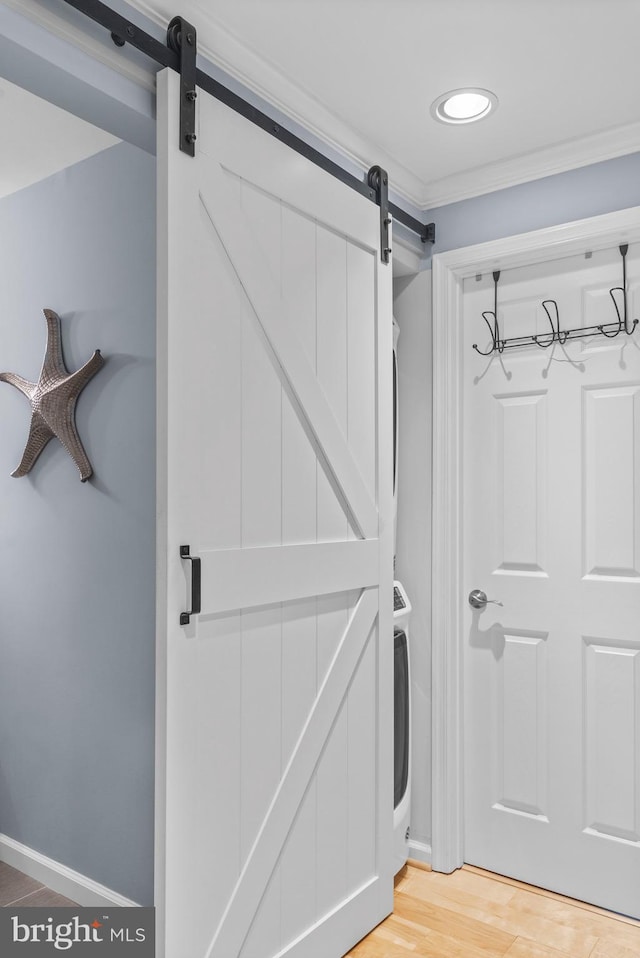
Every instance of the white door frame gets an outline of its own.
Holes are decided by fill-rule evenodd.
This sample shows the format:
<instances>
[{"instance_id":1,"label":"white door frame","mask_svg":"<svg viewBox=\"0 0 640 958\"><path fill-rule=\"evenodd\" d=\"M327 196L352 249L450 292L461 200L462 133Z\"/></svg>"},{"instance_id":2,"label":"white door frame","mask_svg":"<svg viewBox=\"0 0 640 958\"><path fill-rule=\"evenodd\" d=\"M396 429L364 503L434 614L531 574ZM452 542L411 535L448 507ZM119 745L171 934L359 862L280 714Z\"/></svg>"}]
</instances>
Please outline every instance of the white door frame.
<instances>
[{"instance_id":1,"label":"white door frame","mask_svg":"<svg viewBox=\"0 0 640 958\"><path fill-rule=\"evenodd\" d=\"M463 704L463 533L463 329L463 279L498 269L521 267L576 254L640 241L640 207L636 207L435 255L433 259L433 401L432 586L432 868L449 873L464 863L463 802L464 777Z\"/></svg>"}]
</instances>

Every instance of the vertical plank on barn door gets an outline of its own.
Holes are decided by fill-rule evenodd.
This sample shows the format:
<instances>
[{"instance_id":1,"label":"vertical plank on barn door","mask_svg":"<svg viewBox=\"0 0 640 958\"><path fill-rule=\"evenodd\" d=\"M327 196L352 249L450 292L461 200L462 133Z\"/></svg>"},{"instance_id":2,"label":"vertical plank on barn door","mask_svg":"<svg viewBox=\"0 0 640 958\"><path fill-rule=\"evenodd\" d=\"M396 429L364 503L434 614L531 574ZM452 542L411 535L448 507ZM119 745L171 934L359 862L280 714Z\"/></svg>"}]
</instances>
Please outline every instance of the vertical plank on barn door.
<instances>
[{"instance_id":1,"label":"vertical plank on barn door","mask_svg":"<svg viewBox=\"0 0 640 958\"><path fill-rule=\"evenodd\" d=\"M281 668L282 612L280 604L242 611L242 691L243 727L241 747L242 761L242 857L246 860L281 777ZM263 334L252 311L247 308L243 322L242 353L242 543L243 547L281 545L282 539L282 385L263 342ZM279 202L242 180L241 187L241 205L253 227L257 243L277 289L280 285L281 210ZM269 884L242 954L244 958L260 958L280 947L280 884L275 877Z\"/></svg>"},{"instance_id":2,"label":"vertical plank on barn door","mask_svg":"<svg viewBox=\"0 0 640 958\"><path fill-rule=\"evenodd\" d=\"M347 248L347 431L350 448L371 497L376 498L375 478L376 474L376 358L375 341L377 322L374 293L376 264L373 254L350 242ZM350 688L346 705L348 718L348 818L347 873L348 887L363 884L375 873L374 839L376 822L375 761L375 747L377 726L377 705L375 693L375 644L370 639L364 652L361 664ZM350 607L354 607L358 595L350 595ZM349 529L349 539L355 536Z\"/></svg>"},{"instance_id":3,"label":"vertical plank on barn door","mask_svg":"<svg viewBox=\"0 0 640 958\"><path fill-rule=\"evenodd\" d=\"M317 242L317 378L337 421L346 437L347 433L347 398L346 259L347 243L346 239L318 225ZM347 710L344 704L336 719L317 771L318 834L324 837L316 847L317 875L317 899L320 909L327 912L345 897L347 889L347 850L348 831L346 786L347 782ZM349 598L346 592L319 598L318 643L318 677L320 682L326 673L338 642L348 622ZM347 540L349 523L323 471L318 468L318 541Z\"/></svg>"},{"instance_id":4,"label":"vertical plank on barn door","mask_svg":"<svg viewBox=\"0 0 640 958\"><path fill-rule=\"evenodd\" d=\"M316 597L284 606L283 613L282 658L282 689L283 763L288 761L317 692L317 621L318 603ZM282 290L284 303L295 322L296 330L303 350L314 371L316 366L316 223L284 206L282 210ZM316 858L316 790L314 782L307 792L284 850L279 870L284 902L281 916L282 944L295 940L313 921L316 896L315 862ZM283 399L283 542L317 542L317 457L286 394Z\"/></svg>"},{"instance_id":5,"label":"vertical plank on barn door","mask_svg":"<svg viewBox=\"0 0 640 958\"><path fill-rule=\"evenodd\" d=\"M315 874L312 865L315 847L315 794L312 788L301 809L242 950L242 958L258 958L292 940L312 922L315 897ZM254 199L249 206L261 246L290 315L296 317L296 333L303 343L307 356L315 367L315 284L308 281L315 273L315 223L253 190ZM278 767L278 780L284 771L316 695L316 599L279 605L280 640L278 681L272 685L280 694L281 702L273 701L272 721L279 726L281 739L279 752L271 756L273 768ZM280 390L281 540L283 544L316 542L316 456L285 390ZM273 669L265 674L269 680L273 678Z\"/></svg>"}]
</instances>

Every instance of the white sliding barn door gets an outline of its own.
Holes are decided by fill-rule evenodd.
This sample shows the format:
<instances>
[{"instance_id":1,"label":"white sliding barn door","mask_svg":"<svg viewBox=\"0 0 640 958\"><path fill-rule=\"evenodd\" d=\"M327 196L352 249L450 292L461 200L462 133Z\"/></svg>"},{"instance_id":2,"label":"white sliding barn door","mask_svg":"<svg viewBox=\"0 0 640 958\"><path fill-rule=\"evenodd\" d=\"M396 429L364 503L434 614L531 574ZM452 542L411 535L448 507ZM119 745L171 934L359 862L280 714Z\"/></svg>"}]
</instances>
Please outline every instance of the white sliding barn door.
<instances>
[{"instance_id":1,"label":"white sliding barn door","mask_svg":"<svg viewBox=\"0 0 640 958\"><path fill-rule=\"evenodd\" d=\"M338 958L392 910L392 661L391 268L379 259L379 209L200 90L198 96L198 135L195 160L178 152L178 76L167 70L159 76L159 490L159 675L165 673L159 688L158 862L159 958ZM191 568L178 554L184 543L202 563L202 613L181 627L179 614L190 607Z\"/></svg>"},{"instance_id":2,"label":"white sliding barn door","mask_svg":"<svg viewBox=\"0 0 640 958\"><path fill-rule=\"evenodd\" d=\"M639 918L640 914L640 333L608 339L601 335L544 349L532 345L489 358L474 353L472 343L487 349L482 310L494 309L492 275L465 280L465 595L476 587L502 603L474 613L467 605L465 643L465 861ZM561 329L594 326L616 320L608 288L621 285L621 259L616 248L536 266L503 271L497 295L501 337L543 333L550 327L541 300L553 297L558 303ZM629 312L638 316L640 264L637 246L629 248Z\"/></svg>"}]
</instances>

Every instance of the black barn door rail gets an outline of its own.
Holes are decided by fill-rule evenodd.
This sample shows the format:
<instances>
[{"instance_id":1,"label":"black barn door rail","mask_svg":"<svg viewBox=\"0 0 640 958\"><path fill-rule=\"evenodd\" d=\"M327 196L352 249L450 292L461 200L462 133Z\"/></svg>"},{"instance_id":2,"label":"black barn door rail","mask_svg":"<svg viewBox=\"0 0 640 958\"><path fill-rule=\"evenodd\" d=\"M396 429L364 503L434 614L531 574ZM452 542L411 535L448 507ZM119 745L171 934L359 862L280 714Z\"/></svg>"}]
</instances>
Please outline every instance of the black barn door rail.
<instances>
[{"instance_id":1,"label":"black barn door rail","mask_svg":"<svg viewBox=\"0 0 640 958\"><path fill-rule=\"evenodd\" d=\"M99 0L63 0L69 5L107 29L118 46L131 45L162 66L170 68L181 74L181 105L180 148L191 155L195 154L195 109L196 85L238 113L363 196L380 206L384 206L387 183L382 189L371 172L380 168L372 167L365 180L361 180L315 149L286 128L231 91L202 70L194 68L197 49L195 28L179 17L174 18L168 28L166 46ZM435 243L435 223L424 224L400 206L388 201L386 214L381 208L381 229L385 228L382 219L388 219L388 215L418 235L423 243ZM383 261L389 262L389 242L383 243L382 254ZM192 35L194 41L185 46L182 39Z\"/></svg>"}]
</instances>

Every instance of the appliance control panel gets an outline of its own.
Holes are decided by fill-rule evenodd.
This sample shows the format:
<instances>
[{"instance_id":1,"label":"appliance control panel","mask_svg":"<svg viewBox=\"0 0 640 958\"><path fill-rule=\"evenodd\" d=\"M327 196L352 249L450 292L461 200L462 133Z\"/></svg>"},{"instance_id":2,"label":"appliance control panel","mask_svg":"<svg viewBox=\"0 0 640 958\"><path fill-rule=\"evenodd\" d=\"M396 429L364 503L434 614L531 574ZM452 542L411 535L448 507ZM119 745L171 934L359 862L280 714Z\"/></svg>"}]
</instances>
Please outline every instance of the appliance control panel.
<instances>
[{"instance_id":1,"label":"appliance control panel","mask_svg":"<svg viewBox=\"0 0 640 958\"><path fill-rule=\"evenodd\" d=\"M404 588L400 582L396 580L394 583L394 620L408 615L411 611L411 606Z\"/></svg>"}]
</instances>

